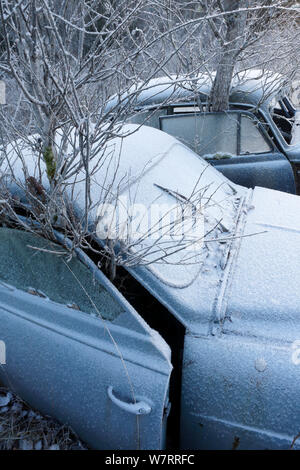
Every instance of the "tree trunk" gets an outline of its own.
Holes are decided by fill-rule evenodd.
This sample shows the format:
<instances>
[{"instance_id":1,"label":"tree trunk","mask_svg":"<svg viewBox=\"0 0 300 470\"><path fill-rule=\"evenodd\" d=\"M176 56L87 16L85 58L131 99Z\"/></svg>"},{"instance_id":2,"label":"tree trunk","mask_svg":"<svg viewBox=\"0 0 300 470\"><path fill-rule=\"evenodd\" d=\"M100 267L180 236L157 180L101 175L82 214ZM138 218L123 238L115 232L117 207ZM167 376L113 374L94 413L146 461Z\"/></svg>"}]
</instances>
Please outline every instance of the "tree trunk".
<instances>
[{"instance_id":1,"label":"tree trunk","mask_svg":"<svg viewBox=\"0 0 300 470\"><path fill-rule=\"evenodd\" d=\"M246 24L247 13L244 12L240 13L233 13L225 16L226 32L224 41L221 52L221 58L216 70L216 74L210 95L209 104L212 111L226 111L229 107L229 99L232 79L236 61L238 54L243 43L243 34ZM247 2L246 0L224 0L223 4L225 11L229 12L246 6Z\"/></svg>"}]
</instances>

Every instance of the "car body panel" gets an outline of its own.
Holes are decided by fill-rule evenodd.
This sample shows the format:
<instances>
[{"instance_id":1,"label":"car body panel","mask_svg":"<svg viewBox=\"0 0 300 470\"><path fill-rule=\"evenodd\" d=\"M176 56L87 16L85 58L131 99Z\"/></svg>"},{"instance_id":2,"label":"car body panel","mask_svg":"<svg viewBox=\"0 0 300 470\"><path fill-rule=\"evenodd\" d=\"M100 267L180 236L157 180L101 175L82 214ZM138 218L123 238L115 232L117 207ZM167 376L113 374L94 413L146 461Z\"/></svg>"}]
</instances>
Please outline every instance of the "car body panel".
<instances>
[{"instance_id":1,"label":"car body panel","mask_svg":"<svg viewBox=\"0 0 300 470\"><path fill-rule=\"evenodd\" d=\"M257 235L254 243L247 237L241 240L239 251L232 280L231 290L228 302L226 316L234 318L234 312L239 312L240 320L232 321L230 325L226 323L226 327L231 329L237 327L237 323L243 323L245 330L251 334L259 336L266 328L266 324L270 324L267 329L274 338L282 340L293 340L295 333L298 334L299 310L299 278L300 222L299 197L262 188L255 188L243 233L262 233ZM240 285L244 286L242 293Z\"/></svg>"},{"instance_id":2,"label":"car body panel","mask_svg":"<svg viewBox=\"0 0 300 470\"><path fill-rule=\"evenodd\" d=\"M199 174L203 175L203 187L209 187L208 198L215 203L208 206L206 229L210 230L219 216L222 222L216 234L219 238L203 244L200 259L192 266L160 264L127 266L128 271L185 326L185 339L182 370L181 411L181 446L187 449L218 448L297 448L300 417L297 406L300 375L296 364L292 361L293 345L300 333L299 315L300 305L299 274L299 253L300 197L263 188L247 189L232 183L192 151L172 137L156 129L145 126L126 125L124 129L126 137L113 140L119 173L113 184L117 186L129 173L132 177L122 188L120 195L133 194L135 202L149 206L160 197L164 202L172 200L175 190L186 197L199 179ZM102 181L102 173L107 174L107 168L103 167L93 175L92 188L93 203L97 204L99 197L98 181ZM84 210L83 187L79 177L75 198L79 215ZM159 385L166 395L167 381L170 365L164 359L162 366L164 381ZM151 360L152 350L148 358L144 349L149 343L147 339L141 343L142 362ZM144 400L148 385L143 385L141 375L138 379L138 391ZM90 225L94 231L98 228L96 211L91 213ZM25 350L21 348L17 353L23 371L25 365ZM113 331L121 335L121 328L113 321ZM128 446L126 436L122 435L119 445ZM124 385L116 374L114 378L123 391ZM123 338L132 337L136 341L136 334L126 332ZM16 326L6 326L11 337ZM22 392L29 396L30 381ZM123 351L130 363L130 349ZM71 351L80 358L83 351ZM163 186L172 189L169 193L162 191ZM23 377L16 368L13 375ZM167 356L161 347L158 355ZM112 374L105 376L106 386ZM35 362L37 374L41 363ZM124 315L119 315L117 321L121 321ZM130 369L134 378L136 370ZM84 320L92 324L89 317ZM164 408L162 399L160 411Z\"/></svg>"},{"instance_id":3,"label":"car body panel","mask_svg":"<svg viewBox=\"0 0 300 470\"><path fill-rule=\"evenodd\" d=\"M256 155L246 155L225 160L208 159L208 161L215 166L217 170L224 174L228 179L237 184L247 187L253 188L256 186L262 186L267 188L294 194L296 193L295 179L291 165L283 154L278 152Z\"/></svg>"},{"instance_id":4,"label":"car body panel","mask_svg":"<svg viewBox=\"0 0 300 470\"><path fill-rule=\"evenodd\" d=\"M262 337L240 336L225 334L213 337L198 337L190 334L185 339L182 394L181 425L181 447L185 449L225 449L229 450L242 449L255 450L300 448L298 439L300 413L297 405L300 382L299 369L291 362L292 349L290 344L277 344Z\"/></svg>"},{"instance_id":5,"label":"car body panel","mask_svg":"<svg viewBox=\"0 0 300 470\"><path fill-rule=\"evenodd\" d=\"M165 446L165 408L168 402L169 379L172 367L170 361L170 349L159 335L148 327L133 309L97 268L90 262L89 267L93 269L95 290L98 281L103 288L109 289L114 301L122 310L109 322L81 311L73 310L62 304L15 288L12 284L0 283L0 337L6 346L6 363L0 366L0 380L34 407L64 423L69 424L85 443L95 449L159 449ZM27 243L38 245L39 238L25 233ZM10 229L10 244L19 232L23 238L23 233ZM81 284L74 281L77 289L81 290ZM98 300L98 309L102 310L102 303ZM43 274L41 269L35 276ZM57 277L57 282L63 281Z\"/></svg>"},{"instance_id":6,"label":"car body panel","mask_svg":"<svg viewBox=\"0 0 300 470\"><path fill-rule=\"evenodd\" d=\"M215 325L212 336L205 337L191 331L185 337L182 400L182 447L189 449L275 449L299 448L298 436L300 416L297 405L300 376L297 363L293 359L294 347L300 336L299 256L300 244L300 226L299 197L262 188L256 188L248 206L248 215L244 222L243 237L238 241L239 246L223 298L219 326ZM254 238L244 236L252 233L258 233Z\"/></svg>"}]
</instances>

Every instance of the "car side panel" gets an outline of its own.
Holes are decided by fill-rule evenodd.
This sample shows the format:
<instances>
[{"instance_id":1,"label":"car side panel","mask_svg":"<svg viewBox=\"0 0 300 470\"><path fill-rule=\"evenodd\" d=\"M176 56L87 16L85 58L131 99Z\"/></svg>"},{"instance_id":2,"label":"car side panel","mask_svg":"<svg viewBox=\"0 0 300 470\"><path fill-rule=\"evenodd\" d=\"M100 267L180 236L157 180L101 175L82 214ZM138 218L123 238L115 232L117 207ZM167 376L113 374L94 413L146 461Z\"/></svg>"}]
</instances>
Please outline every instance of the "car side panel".
<instances>
[{"instance_id":1,"label":"car side panel","mask_svg":"<svg viewBox=\"0 0 300 470\"><path fill-rule=\"evenodd\" d=\"M159 449L164 447L164 408L167 401L171 365L164 352L160 352L160 340L146 332L140 333L126 327L101 320L44 299L4 286L0 286L0 337L6 347L6 364L0 365L0 381L42 413L52 416L62 423L69 424L82 440L94 449ZM132 411L135 401L147 405L140 415ZM124 324L129 322L123 317L129 314L124 312L119 319ZM110 398L109 387L113 387L113 394L116 400Z\"/></svg>"},{"instance_id":2,"label":"car side panel","mask_svg":"<svg viewBox=\"0 0 300 470\"><path fill-rule=\"evenodd\" d=\"M291 165L284 155L278 152L258 155L246 155L239 157L232 156L231 158L218 160L209 158L208 162L212 164L218 170L234 183L251 188L258 186L264 187L294 194L296 194L296 188L294 174Z\"/></svg>"},{"instance_id":3,"label":"car side panel","mask_svg":"<svg viewBox=\"0 0 300 470\"><path fill-rule=\"evenodd\" d=\"M274 344L227 334L220 336L198 337L187 334L185 341L183 368L181 421L181 447L186 449L281 449L300 448L299 430L300 423L299 398L300 380L299 367L292 362L292 344Z\"/></svg>"}]
</instances>

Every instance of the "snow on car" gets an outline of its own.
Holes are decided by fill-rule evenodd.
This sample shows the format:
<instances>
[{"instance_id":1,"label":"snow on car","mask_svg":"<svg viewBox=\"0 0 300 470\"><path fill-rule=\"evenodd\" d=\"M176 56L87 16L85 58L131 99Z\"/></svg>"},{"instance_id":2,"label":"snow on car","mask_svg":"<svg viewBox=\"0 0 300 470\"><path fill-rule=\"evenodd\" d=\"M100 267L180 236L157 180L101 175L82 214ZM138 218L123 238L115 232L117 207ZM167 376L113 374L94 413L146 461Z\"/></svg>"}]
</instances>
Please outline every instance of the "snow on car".
<instances>
[{"instance_id":1,"label":"snow on car","mask_svg":"<svg viewBox=\"0 0 300 470\"><path fill-rule=\"evenodd\" d=\"M176 76L156 78L150 81L146 89L144 84L139 93L137 86L122 96L113 97L108 106L112 113L118 111L118 107L130 97L131 92L138 93L135 99L135 109L128 122L143 124L162 130L174 136L191 148L198 154L206 159L233 182L248 187L261 186L294 194L300 192L299 180L300 160L299 113L291 100L292 90L291 86L282 75L265 70L254 69L236 74L233 81L230 96L229 111L214 113L209 110L207 104L213 81L214 75L200 74L195 77L184 77Z\"/></svg>"},{"instance_id":2,"label":"snow on car","mask_svg":"<svg viewBox=\"0 0 300 470\"><path fill-rule=\"evenodd\" d=\"M297 196L260 187L249 189L234 184L181 142L157 129L132 124L124 127L122 136L115 139L107 151L110 156L93 174L91 182L93 205L89 220L90 228L101 236L111 214L107 211L104 225L98 211L104 182L111 190L111 202L116 208L126 199L150 210L157 201L166 205L196 205L196 211L203 212L204 239L194 252L187 246L162 260L164 245L143 231L143 237L127 238L119 247L131 262L124 262L134 294L126 300L81 249L71 268L64 257L53 254L62 248L30 234L4 228L0 229L2 266L0 273L0 339L6 343L7 360L0 370L0 379L5 383L12 382L17 393L38 409L72 426L82 440L94 448L109 449L163 449L170 435L182 449L285 449L299 446L297 439L300 416L296 406L300 381L295 353L300 334L299 311L300 306L298 254L300 247L300 200ZM77 214L84 211L84 183L78 174L73 188ZM23 179L22 168L12 150L15 172ZM58 232L58 243L69 243ZM143 256L135 264L136 254L142 251ZM31 295L29 287L44 295ZM46 188L47 179L42 165L43 180ZM26 160L33 157L24 150ZM80 310L67 307L75 303Z\"/></svg>"}]
</instances>

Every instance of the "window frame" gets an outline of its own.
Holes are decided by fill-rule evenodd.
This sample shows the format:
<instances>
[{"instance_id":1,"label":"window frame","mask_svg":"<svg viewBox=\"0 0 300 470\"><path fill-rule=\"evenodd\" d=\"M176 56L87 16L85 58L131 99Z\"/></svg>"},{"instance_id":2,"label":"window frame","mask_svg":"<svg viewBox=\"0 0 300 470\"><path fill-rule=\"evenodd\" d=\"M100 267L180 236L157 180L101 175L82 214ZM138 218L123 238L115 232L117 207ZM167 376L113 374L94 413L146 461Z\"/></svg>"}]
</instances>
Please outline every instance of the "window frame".
<instances>
[{"instance_id":1,"label":"window frame","mask_svg":"<svg viewBox=\"0 0 300 470\"><path fill-rule=\"evenodd\" d=\"M290 101L287 95L283 95L276 98L274 106L270 105L268 108L268 113L272 122L276 128L284 142L285 145L292 148L294 144L292 144L288 141L286 136L284 135L285 133L289 134L289 137L292 137L292 133L293 125L290 121L295 118L296 110ZM274 110L276 109L276 105L280 105L280 110L283 114L279 114L278 117L290 123L291 127L291 132L285 132L280 126L274 119Z\"/></svg>"},{"instance_id":2,"label":"window frame","mask_svg":"<svg viewBox=\"0 0 300 470\"><path fill-rule=\"evenodd\" d=\"M276 152L275 146L272 140L257 117L250 111L246 110L231 109L227 111L221 112L196 112L178 113L178 112L159 117L159 129L162 130L162 119L175 119L179 117L195 115L196 116L208 115L229 114L234 114L238 115L237 130L237 151L236 155L232 155L232 158L242 158L253 155L263 155ZM253 121L258 130L270 148L268 151L251 153L241 153L241 121L243 115L248 116L251 121ZM179 106L173 104L173 108L178 108Z\"/></svg>"}]
</instances>

